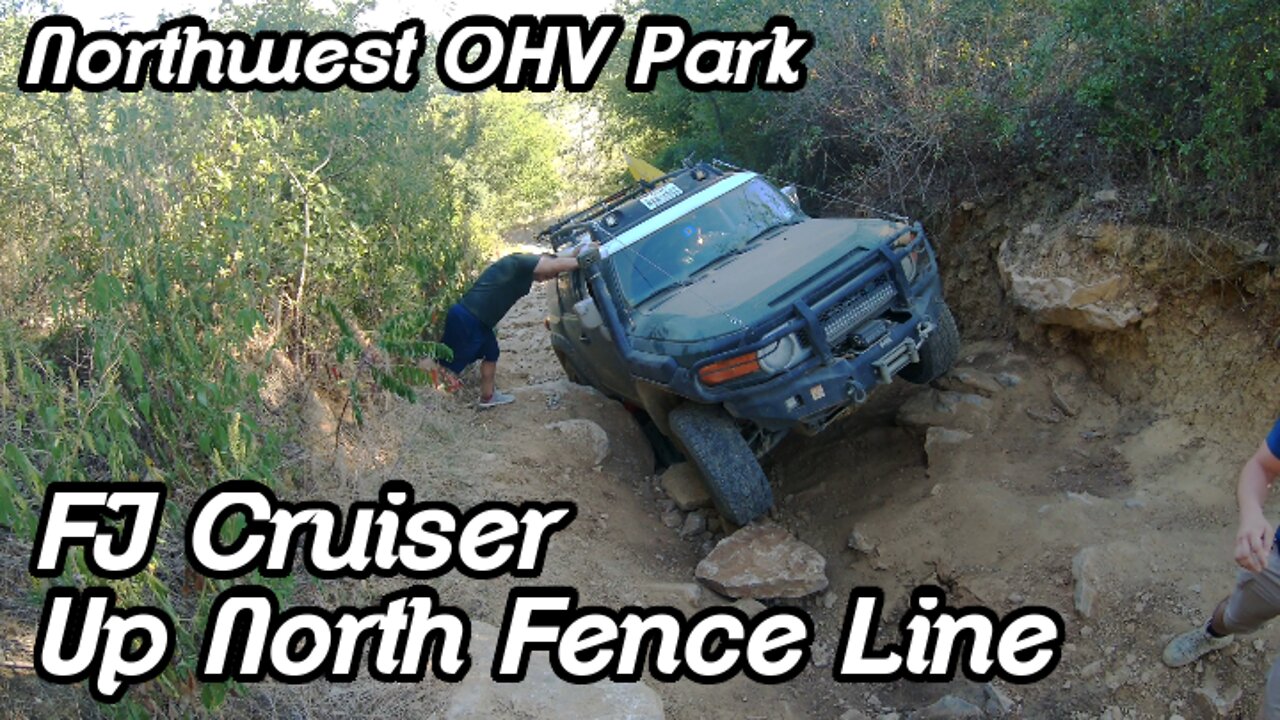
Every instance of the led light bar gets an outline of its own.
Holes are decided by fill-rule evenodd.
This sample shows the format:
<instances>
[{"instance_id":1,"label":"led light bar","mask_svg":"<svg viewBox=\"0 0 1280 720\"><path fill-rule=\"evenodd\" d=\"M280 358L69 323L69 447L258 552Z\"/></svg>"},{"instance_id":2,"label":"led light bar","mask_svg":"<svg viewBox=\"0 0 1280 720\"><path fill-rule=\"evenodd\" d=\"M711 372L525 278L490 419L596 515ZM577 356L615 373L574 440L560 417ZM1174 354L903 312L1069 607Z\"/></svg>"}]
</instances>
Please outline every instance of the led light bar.
<instances>
[{"instance_id":1,"label":"led light bar","mask_svg":"<svg viewBox=\"0 0 1280 720\"><path fill-rule=\"evenodd\" d=\"M874 288L844 302L826 313L823 322L823 329L829 345L833 347L837 346L852 332L884 307L893 299L895 292L891 283L883 282Z\"/></svg>"}]
</instances>

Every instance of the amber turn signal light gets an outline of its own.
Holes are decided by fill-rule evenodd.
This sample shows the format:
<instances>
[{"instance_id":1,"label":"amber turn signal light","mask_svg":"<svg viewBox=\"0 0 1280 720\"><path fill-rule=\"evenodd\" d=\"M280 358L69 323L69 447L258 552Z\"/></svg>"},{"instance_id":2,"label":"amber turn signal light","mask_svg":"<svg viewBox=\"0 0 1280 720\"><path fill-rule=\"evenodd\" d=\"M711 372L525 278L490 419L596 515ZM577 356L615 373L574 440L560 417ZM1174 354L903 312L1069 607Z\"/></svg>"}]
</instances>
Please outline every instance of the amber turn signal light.
<instances>
[{"instance_id":1,"label":"amber turn signal light","mask_svg":"<svg viewBox=\"0 0 1280 720\"><path fill-rule=\"evenodd\" d=\"M703 382L709 385L716 385L753 374L761 370L756 352L752 352L707 365L699 370L699 376Z\"/></svg>"}]
</instances>

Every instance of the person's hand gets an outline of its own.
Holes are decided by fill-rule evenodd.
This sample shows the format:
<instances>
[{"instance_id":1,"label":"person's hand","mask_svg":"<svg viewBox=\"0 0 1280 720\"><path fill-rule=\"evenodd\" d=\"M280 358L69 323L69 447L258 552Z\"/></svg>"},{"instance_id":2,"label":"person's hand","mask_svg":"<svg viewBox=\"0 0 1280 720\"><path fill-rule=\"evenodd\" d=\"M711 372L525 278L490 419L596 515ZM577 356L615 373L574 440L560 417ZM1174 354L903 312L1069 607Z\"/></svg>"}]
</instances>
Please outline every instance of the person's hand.
<instances>
[{"instance_id":1,"label":"person's hand","mask_svg":"<svg viewBox=\"0 0 1280 720\"><path fill-rule=\"evenodd\" d=\"M596 241L592 240L579 242L574 245L564 245L557 251L556 256L566 258L576 258L589 248L599 248L600 244Z\"/></svg>"},{"instance_id":2,"label":"person's hand","mask_svg":"<svg viewBox=\"0 0 1280 720\"><path fill-rule=\"evenodd\" d=\"M598 250L600 243L593 241L581 243L574 247L571 253L571 257L576 257L588 249L594 249Z\"/></svg>"},{"instance_id":3,"label":"person's hand","mask_svg":"<svg viewBox=\"0 0 1280 720\"><path fill-rule=\"evenodd\" d=\"M1235 548L1235 561L1242 567L1252 572L1261 572L1266 566L1274 535L1274 527L1262 516L1253 517L1243 520L1237 534Z\"/></svg>"},{"instance_id":4,"label":"person's hand","mask_svg":"<svg viewBox=\"0 0 1280 720\"><path fill-rule=\"evenodd\" d=\"M598 244L592 243L581 250L576 257L578 268L585 269L593 265L601 259L601 250Z\"/></svg>"}]
</instances>

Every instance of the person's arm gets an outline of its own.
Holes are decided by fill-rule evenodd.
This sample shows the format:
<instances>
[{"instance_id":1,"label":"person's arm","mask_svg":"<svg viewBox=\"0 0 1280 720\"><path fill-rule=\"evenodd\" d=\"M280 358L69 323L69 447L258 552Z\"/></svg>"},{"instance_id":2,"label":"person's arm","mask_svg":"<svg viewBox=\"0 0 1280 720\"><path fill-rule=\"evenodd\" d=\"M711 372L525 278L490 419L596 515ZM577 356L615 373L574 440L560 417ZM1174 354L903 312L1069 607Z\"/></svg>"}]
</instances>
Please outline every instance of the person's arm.
<instances>
[{"instance_id":1,"label":"person's arm","mask_svg":"<svg viewBox=\"0 0 1280 720\"><path fill-rule=\"evenodd\" d=\"M1235 559L1238 564L1253 572L1259 572L1265 568L1273 539L1274 528L1267 520L1263 512L1263 506L1272 483L1280 472L1280 460L1270 449L1267 442L1263 442L1257 451L1245 464L1240 476L1237 492L1240 522L1235 548Z\"/></svg>"},{"instance_id":2,"label":"person's arm","mask_svg":"<svg viewBox=\"0 0 1280 720\"><path fill-rule=\"evenodd\" d=\"M533 271L533 279L539 282L552 279L563 273L579 268L577 257L555 257L543 254L539 259Z\"/></svg>"},{"instance_id":3,"label":"person's arm","mask_svg":"<svg viewBox=\"0 0 1280 720\"><path fill-rule=\"evenodd\" d=\"M533 277L535 281L550 280L563 273L578 269L581 265L579 258L583 252L589 249L596 249L599 254L599 259L603 259L605 255L603 248L596 242L579 244L568 255L560 256L542 255L534 269Z\"/></svg>"}]
</instances>

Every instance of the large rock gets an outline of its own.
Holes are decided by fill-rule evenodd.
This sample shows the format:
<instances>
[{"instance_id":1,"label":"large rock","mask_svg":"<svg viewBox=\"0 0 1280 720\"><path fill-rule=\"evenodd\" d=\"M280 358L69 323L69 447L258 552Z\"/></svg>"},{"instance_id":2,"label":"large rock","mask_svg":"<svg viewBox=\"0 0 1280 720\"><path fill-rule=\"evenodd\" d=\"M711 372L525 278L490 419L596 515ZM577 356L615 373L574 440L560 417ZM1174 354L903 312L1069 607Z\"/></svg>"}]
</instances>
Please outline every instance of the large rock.
<instances>
[{"instance_id":1,"label":"large rock","mask_svg":"<svg viewBox=\"0 0 1280 720\"><path fill-rule=\"evenodd\" d=\"M1149 590L1152 585L1169 579L1166 562L1167 548L1159 544L1158 534L1142 534L1136 542L1129 540L1119 540L1082 547L1072 559L1071 568L1073 583L1072 595L1075 611L1083 620L1114 617L1117 602L1128 602L1133 598ZM1073 496L1068 494L1064 503L1058 506L1058 512L1077 518L1104 511L1108 507L1119 507L1119 502L1083 493Z\"/></svg>"},{"instance_id":2,"label":"large rock","mask_svg":"<svg viewBox=\"0 0 1280 720\"><path fill-rule=\"evenodd\" d=\"M1061 325L1081 330L1098 331L1109 331L1121 329L1138 322L1145 314L1137 306L1120 298L1129 285L1127 276L1115 274L1093 282L1081 282L1069 277L1052 275L1042 276L1026 269L1015 267L1006 241L1002 246L998 258L998 268L1005 286L1014 302L1029 312L1042 324Z\"/></svg>"},{"instance_id":3,"label":"large rock","mask_svg":"<svg viewBox=\"0 0 1280 720\"><path fill-rule=\"evenodd\" d=\"M991 426L990 413L992 401L980 395L936 390L930 388L914 395L901 405L897 414L897 421L900 426L926 431L930 427L943 427L957 429L973 434L987 432Z\"/></svg>"},{"instance_id":4,"label":"large rock","mask_svg":"<svg viewBox=\"0 0 1280 720\"><path fill-rule=\"evenodd\" d=\"M968 368L956 370L953 375L956 380L972 390L989 397L1003 391L1005 387L993 374L979 370Z\"/></svg>"},{"instance_id":5,"label":"large rock","mask_svg":"<svg viewBox=\"0 0 1280 720\"><path fill-rule=\"evenodd\" d=\"M995 376L990 373L972 368L961 368L953 370L940 380L946 388L962 392L976 392L985 396L989 397L1004 390L1005 386Z\"/></svg>"},{"instance_id":6,"label":"large rock","mask_svg":"<svg viewBox=\"0 0 1280 720\"><path fill-rule=\"evenodd\" d=\"M594 423L603 430L608 442L608 453L603 465L607 473L620 477L652 474L654 466L653 450L640 426L622 404L612 400L590 387L573 384L564 379L510 389L526 407L533 404L545 405L550 413L544 422L580 419ZM587 440L586 451L572 453L571 461L585 466L597 457L596 444L599 434L587 428L583 437ZM554 447L555 457L547 458L544 453L530 453L529 461L562 463L558 442ZM548 442L569 439L570 434L583 431L566 425Z\"/></svg>"},{"instance_id":7,"label":"large rock","mask_svg":"<svg viewBox=\"0 0 1280 720\"><path fill-rule=\"evenodd\" d=\"M664 712L659 696L643 682L617 683L606 681L583 685L566 682L555 675L545 652L536 652L531 655L525 679L518 683L498 683L489 678L499 632L491 625L473 621L470 648L472 667L453 693L444 716L448 720L484 720L501 717L516 717L532 720L555 720L566 717L601 720L663 720Z\"/></svg>"},{"instance_id":8,"label":"large rock","mask_svg":"<svg viewBox=\"0 0 1280 720\"><path fill-rule=\"evenodd\" d=\"M579 458L589 466L601 465L608 458L610 450L610 441L607 432L595 421L579 418L549 423L545 427L565 436L565 442L563 446L569 449L567 454L572 457Z\"/></svg>"},{"instance_id":9,"label":"large rock","mask_svg":"<svg viewBox=\"0 0 1280 720\"><path fill-rule=\"evenodd\" d=\"M692 463L684 462L673 466L667 469L661 477L661 484L664 490L681 510L688 511L703 507L709 507L712 503L712 499L700 474Z\"/></svg>"},{"instance_id":10,"label":"large rock","mask_svg":"<svg viewBox=\"0 0 1280 720\"><path fill-rule=\"evenodd\" d=\"M744 527L721 541L698 565L695 572L697 579L716 591L733 598L798 598L826 589L829 583L825 573L825 558L810 546L798 540L780 526L760 524Z\"/></svg>"},{"instance_id":11,"label":"large rock","mask_svg":"<svg viewBox=\"0 0 1280 720\"><path fill-rule=\"evenodd\" d=\"M928 466L932 469L939 469L945 466L949 458L955 454L950 451L956 447L966 442L974 437L971 433L944 427L929 427L926 432L924 447L926 453Z\"/></svg>"},{"instance_id":12,"label":"large rock","mask_svg":"<svg viewBox=\"0 0 1280 720\"><path fill-rule=\"evenodd\" d=\"M1191 696L1191 705L1196 711L1196 715L1207 719L1214 718L1226 718L1231 716L1242 695L1241 687L1233 686L1221 694L1216 688L1205 686L1195 690Z\"/></svg>"}]
</instances>

